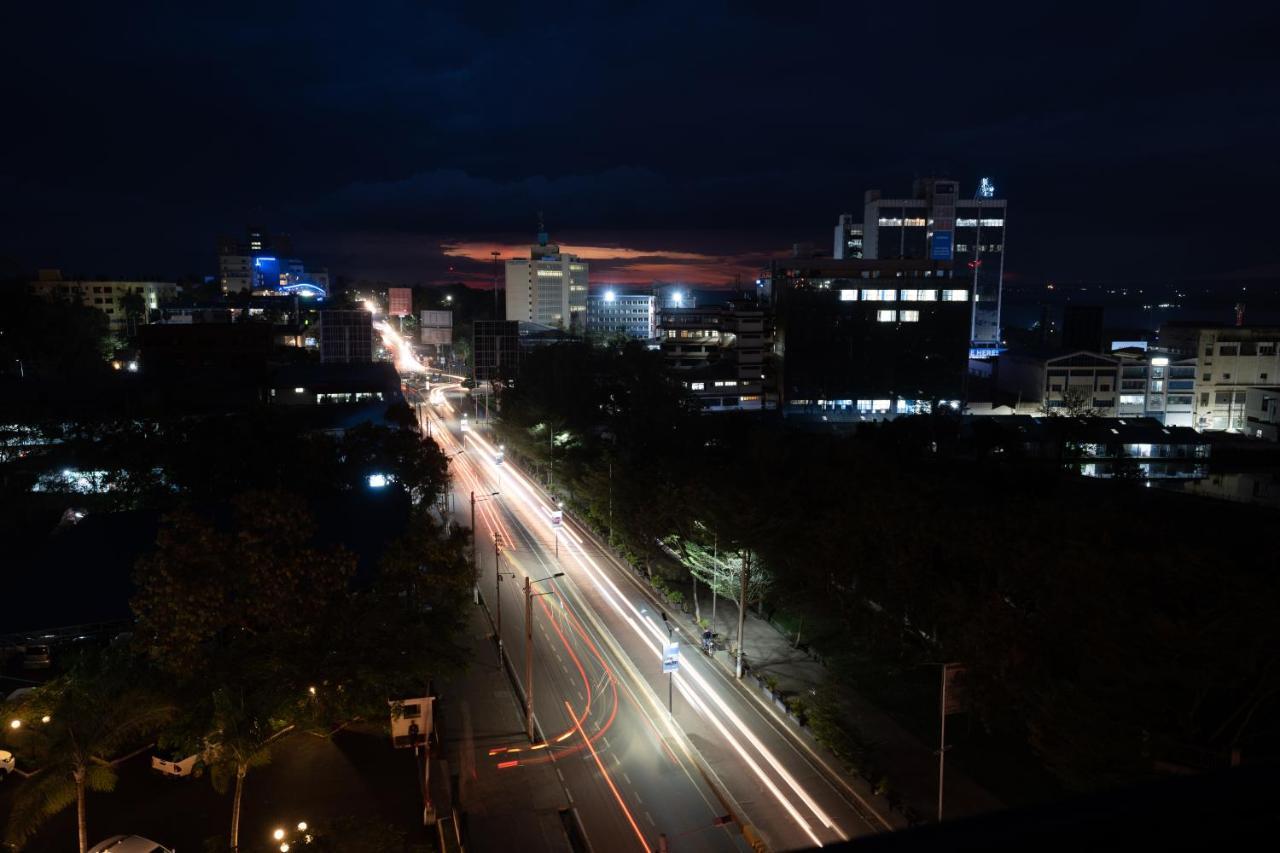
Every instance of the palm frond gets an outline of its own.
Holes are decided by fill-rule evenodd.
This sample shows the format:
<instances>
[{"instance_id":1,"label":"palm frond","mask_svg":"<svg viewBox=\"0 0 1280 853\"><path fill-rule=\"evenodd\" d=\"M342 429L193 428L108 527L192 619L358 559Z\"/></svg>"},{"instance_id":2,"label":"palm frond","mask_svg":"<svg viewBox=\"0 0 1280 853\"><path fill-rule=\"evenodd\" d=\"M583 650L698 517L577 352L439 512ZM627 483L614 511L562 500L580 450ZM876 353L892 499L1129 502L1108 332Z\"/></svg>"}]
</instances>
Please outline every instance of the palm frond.
<instances>
[{"instance_id":1,"label":"palm frond","mask_svg":"<svg viewBox=\"0 0 1280 853\"><path fill-rule=\"evenodd\" d=\"M76 791L74 782L68 775L44 772L22 782L14 793L11 811L5 830L5 840L19 848L50 818L75 802Z\"/></svg>"}]
</instances>

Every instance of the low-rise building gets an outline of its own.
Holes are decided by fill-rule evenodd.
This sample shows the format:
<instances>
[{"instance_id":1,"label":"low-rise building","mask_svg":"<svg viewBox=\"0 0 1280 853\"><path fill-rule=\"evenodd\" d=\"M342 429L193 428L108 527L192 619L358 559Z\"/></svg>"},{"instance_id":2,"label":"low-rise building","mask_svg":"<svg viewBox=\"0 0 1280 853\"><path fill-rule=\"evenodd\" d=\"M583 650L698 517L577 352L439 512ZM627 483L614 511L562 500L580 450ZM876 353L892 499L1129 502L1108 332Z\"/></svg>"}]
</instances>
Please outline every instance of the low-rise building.
<instances>
[{"instance_id":1,"label":"low-rise building","mask_svg":"<svg viewBox=\"0 0 1280 853\"><path fill-rule=\"evenodd\" d=\"M41 270L37 281L31 282L31 291L42 298L78 302L106 314L110 330L117 333L128 331L131 321L140 325L146 323L152 312L157 311L163 304L176 298L178 291L177 283L139 280L86 280L64 279L60 270Z\"/></svg>"},{"instance_id":2,"label":"low-rise building","mask_svg":"<svg viewBox=\"0 0 1280 853\"><path fill-rule=\"evenodd\" d=\"M1014 448L1025 457L1055 464L1086 477L1148 479L1197 479L1207 476L1211 447L1210 439L1187 427L1166 426L1153 418L1119 418L1015 415L981 418L984 427L1003 434L1003 446Z\"/></svg>"},{"instance_id":3,"label":"low-rise building","mask_svg":"<svg viewBox=\"0 0 1280 853\"><path fill-rule=\"evenodd\" d=\"M1025 351L1005 351L998 356L995 372L996 384L1001 391L1014 398L1013 407L1020 412L1029 404L1044 412L1112 417L1117 414L1120 361L1117 357L1082 351L1061 353Z\"/></svg>"},{"instance_id":4,"label":"low-rise building","mask_svg":"<svg viewBox=\"0 0 1280 853\"><path fill-rule=\"evenodd\" d=\"M599 339L620 335L637 340L650 340L656 337L657 320L656 299L653 294L620 293L612 289L606 289L602 292L587 295L586 330L588 336Z\"/></svg>"},{"instance_id":5,"label":"low-rise building","mask_svg":"<svg viewBox=\"0 0 1280 853\"><path fill-rule=\"evenodd\" d=\"M765 311L757 305L728 303L692 308L663 308L659 315L657 332L665 365L698 400L705 412L756 411L776 408L776 399L765 386L765 361L771 338Z\"/></svg>"},{"instance_id":6,"label":"low-rise building","mask_svg":"<svg viewBox=\"0 0 1280 853\"><path fill-rule=\"evenodd\" d=\"M1196 429L1247 433L1247 399L1250 388L1280 390L1280 326L1253 326L1193 323L1169 323L1160 327L1160 346L1196 360L1194 425Z\"/></svg>"},{"instance_id":7,"label":"low-rise building","mask_svg":"<svg viewBox=\"0 0 1280 853\"><path fill-rule=\"evenodd\" d=\"M1254 387L1246 390L1245 405L1245 433L1253 437L1274 441L1280 440L1280 389L1273 387Z\"/></svg>"}]
</instances>

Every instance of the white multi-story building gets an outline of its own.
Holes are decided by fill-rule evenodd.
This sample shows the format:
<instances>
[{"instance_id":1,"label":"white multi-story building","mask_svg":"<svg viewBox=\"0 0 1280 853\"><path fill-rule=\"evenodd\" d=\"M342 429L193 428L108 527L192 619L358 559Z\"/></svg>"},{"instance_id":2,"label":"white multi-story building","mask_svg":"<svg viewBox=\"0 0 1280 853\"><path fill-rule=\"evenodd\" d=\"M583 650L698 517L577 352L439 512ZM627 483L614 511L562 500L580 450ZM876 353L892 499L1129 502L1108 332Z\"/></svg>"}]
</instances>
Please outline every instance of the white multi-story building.
<instances>
[{"instance_id":1,"label":"white multi-story building","mask_svg":"<svg viewBox=\"0 0 1280 853\"><path fill-rule=\"evenodd\" d=\"M574 255L561 253L558 245L549 244L547 232L539 232L537 245L531 246L529 259L510 259L506 265L506 319L535 323L581 333L585 325L589 268L587 264Z\"/></svg>"},{"instance_id":2,"label":"white multi-story building","mask_svg":"<svg viewBox=\"0 0 1280 853\"><path fill-rule=\"evenodd\" d=\"M608 288L605 292L589 295L587 299L586 320L586 331L588 335L605 338L620 334L632 339L650 340L656 337L656 300L654 294L622 294Z\"/></svg>"},{"instance_id":3,"label":"white multi-story building","mask_svg":"<svg viewBox=\"0 0 1280 853\"><path fill-rule=\"evenodd\" d=\"M1155 350L1146 352L1136 351L1116 351L1112 355L1120 361L1119 393L1116 415L1123 418L1151 417L1168 426L1193 427L1194 415L1196 360L1192 358L1180 358L1173 354Z\"/></svg>"},{"instance_id":4,"label":"white multi-story building","mask_svg":"<svg viewBox=\"0 0 1280 853\"><path fill-rule=\"evenodd\" d=\"M1195 425L1198 429L1238 432L1245 430L1248 392L1250 388L1280 388L1280 328L1249 328L1201 329L1197 361L1197 379Z\"/></svg>"},{"instance_id":5,"label":"white multi-story building","mask_svg":"<svg viewBox=\"0 0 1280 853\"><path fill-rule=\"evenodd\" d=\"M60 270L41 270L37 281L31 282L32 292L45 299L61 299L80 303L105 313L112 332L126 331L130 323L129 306L126 297L135 296L141 299L141 313L134 318L135 322L145 323L152 312L160 308L161 304L177 297L177 283L127 280L100 281L80 280L63 280Z\"/></svg>"}]
</instances>

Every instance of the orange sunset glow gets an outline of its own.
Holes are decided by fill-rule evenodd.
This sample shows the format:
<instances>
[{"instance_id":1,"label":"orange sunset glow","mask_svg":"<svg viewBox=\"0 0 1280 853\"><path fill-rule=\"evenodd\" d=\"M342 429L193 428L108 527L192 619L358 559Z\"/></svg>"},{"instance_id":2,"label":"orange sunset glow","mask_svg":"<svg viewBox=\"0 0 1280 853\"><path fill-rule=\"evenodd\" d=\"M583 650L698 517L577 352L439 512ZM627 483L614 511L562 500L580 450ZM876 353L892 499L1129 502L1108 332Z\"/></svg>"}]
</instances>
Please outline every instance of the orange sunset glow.
<instances>
[{"instance_id":1,"label":"orange sunset glow","mask_svg":"<svg viewBox=\"0 0 1280 853\"><path fill-rule=\"evenodd\" d=\"M721 255L683 250L656 248L634 248L612 245L557 243L562 252L575 255L592 264L591 277L593 281L628 284L649 284L656 281L679 282L708 286L732 284L736 276L744 281L753 280L768 262L769 253L756 253ZM454 241L441 243L441 251L447 257L483 264L491 264L494 251L504 260L529 256L529 244L500 241ZM477 267L472 276L478 281L491 281L491 274Z\"/></svg>"}]
</instances>

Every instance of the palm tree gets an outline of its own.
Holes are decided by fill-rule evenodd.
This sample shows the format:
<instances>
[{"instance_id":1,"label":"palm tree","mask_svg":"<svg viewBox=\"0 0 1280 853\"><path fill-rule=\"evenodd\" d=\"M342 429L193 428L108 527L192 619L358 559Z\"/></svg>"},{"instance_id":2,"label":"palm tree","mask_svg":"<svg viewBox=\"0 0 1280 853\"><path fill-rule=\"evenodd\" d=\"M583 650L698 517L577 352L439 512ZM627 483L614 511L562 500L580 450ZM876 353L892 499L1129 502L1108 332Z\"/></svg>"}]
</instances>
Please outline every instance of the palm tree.
<instances>
[{"instance_id":1,"label":"palm tree","mask_svg":"<svg viewBox=\"0 0 1280 853\"><path fill-rule=\"evenodd\" d=\"M230 843L231 850L239 851L238 837L241 819L241 805L246 775L250 768L270 763L270 745L276 734L270 713L264 709L270 705L261 701L274 691L248 691L231 688L220 688L213 693L213 720L216 732L208 737L211 780L217 792L223 793L234 778Z\"/></svg>"},{"instance_id":2,"label":"palm tree","mask_svg":"<svg viewBox=\"0 0 1280 853\"><path fill-rule=\"evenodd\" d=\"M175 710L148 690L131 685L123 673L99 660L87 660L66 675L35 690L7 711L6 719L20 721L13 738L19 749L19 757L38 768L33 776L20 785L15 793L5 840L20 847L47 820L74 802L77 808L79 851L85 853L89 845L86 814L86 791L110 792L116 786L119 759L111 760L120 750L141 745Z\"/></svg>"}]
</instances>

